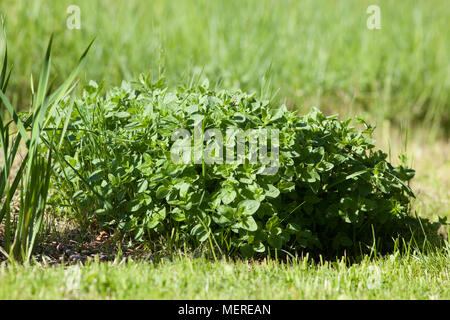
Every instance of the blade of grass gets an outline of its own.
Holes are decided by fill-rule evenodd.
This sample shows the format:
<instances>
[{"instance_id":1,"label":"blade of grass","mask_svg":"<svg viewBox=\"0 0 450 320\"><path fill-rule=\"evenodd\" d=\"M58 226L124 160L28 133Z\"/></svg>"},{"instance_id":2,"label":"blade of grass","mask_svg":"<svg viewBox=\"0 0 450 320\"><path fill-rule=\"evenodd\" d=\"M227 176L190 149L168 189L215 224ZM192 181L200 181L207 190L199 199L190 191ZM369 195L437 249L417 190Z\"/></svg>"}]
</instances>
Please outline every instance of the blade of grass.
<instances>
[{"instance_id":1,"label":"blade of grass","mask_svg":"<svg viewBox=\"0 0 450 320\"><path fill-rule=\"evenodd\" d=\"M7 52L5 52L4 62L0 76L0 104L5 106L12 120L5 124L5 119L0 113L0 140L4 154L4 165L1 171L0 191L7 196L0 212L0 222L5 218L5 243L2 253L6 255L10 261L26 261L30 259L42 226L52 170L53 149L48 147L42 134L45 129L44 121L52 116L54 108L76 86L73 82L78 73L93 42L92 41L82 55L76 68L54 93L50 95L48 87L51 61L51 51L53 39L51 35L47 48L36 92L31 82L32 101L31 113L25 121L21 120L6 96L5 91L11 72L7 73ZM12 164L18 153L20 141L25 141L28 151L11 185L8 184L11 173ZM19 213L16 224L12 225L10 205L13 197L20 185L20 204ZM9 141L11 135L10 127L13 123L18 128L11 148ZM62 139L66 133L72 108L70 109L62 129L63 134ZM43 153L48 151L47 156L43 158ZM49 145L55 145L51 139ZM30 136L28 136L27 128L30 132ZM13 238L12 246L10 242ZM44 149L40 149L41 145Z\"/></svg>"}]
</instances>

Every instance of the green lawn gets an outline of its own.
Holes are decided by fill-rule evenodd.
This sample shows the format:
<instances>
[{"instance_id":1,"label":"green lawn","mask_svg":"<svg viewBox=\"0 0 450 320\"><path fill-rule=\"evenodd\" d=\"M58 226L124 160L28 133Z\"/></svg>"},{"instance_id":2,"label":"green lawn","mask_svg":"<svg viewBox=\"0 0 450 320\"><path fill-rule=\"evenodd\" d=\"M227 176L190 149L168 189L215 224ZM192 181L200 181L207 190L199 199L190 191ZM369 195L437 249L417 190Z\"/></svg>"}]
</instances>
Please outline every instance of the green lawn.
<instances>
[{"instance_id":1,"label":"green lawn","mask_svg":"<svg viewBox=\"0 0 450 320\"><path fill-rule=\"evenodd\" d=\"M395 254L371 261L367 260L347 267L342 261L333 263L316 264L309 262L305 259L287 263L246 261L230 262L225 261L215 262L199 259L178 257L158 263L139 262L91 263L84 266L79 265L50 267L30 266L15 267L3 265L0 269L0 299L450 299L450 252L448 248L439 253L424 255L417 253L406 255Z\"/></svg>"}]
</instances>

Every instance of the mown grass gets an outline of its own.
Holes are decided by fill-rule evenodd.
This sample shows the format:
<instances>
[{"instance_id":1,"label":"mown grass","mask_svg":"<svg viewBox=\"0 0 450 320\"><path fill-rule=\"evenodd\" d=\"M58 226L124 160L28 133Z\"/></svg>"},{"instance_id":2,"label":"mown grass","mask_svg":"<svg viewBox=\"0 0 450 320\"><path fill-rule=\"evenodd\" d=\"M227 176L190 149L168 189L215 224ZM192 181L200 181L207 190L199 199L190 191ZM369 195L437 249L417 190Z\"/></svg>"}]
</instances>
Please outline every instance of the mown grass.
<instances>
[{"instance_id":1,"label":"mown grass","mask_svg":"<svg viewBox=\"0 0 450 320\"><path fill-rule=\"evenodd\" d=\"M232 1L115 1L113 5L109 1L67 0L57 2L38 0L31 3L25 1L5 0L0 3L0 11L6 18L16 77L11 85L16 99L25 108L30 72L37 72L44 42L53 31L57 45L54 62L57 74L65 76L73 66L70 62L77 60L77 55L95 35L96 43L90 55L84 81L105 79L107 86L120 84L122 79L135 79L140 72L153 71L156 79L160 73L167 77L170 85L178 85L181 79L188 83L200 73L223 88L240 88L244 90L268 93L279 90L275 100L284 101L304 111L315 105L328 112L336 113L366 111L376 120L391 119L399 124L411 120L425 123L436 131L443 129L448 131L450 92L449 60L450 44L446 32L450 7L445 0L395 2L383 0L375 2L381 9L381 30L367 30L367 7L374 3L368 0L335 1L331 0L279 1L268 0ZM81 10L81 30L69 30L66 25L67 6L77 4Z\"/></svg>"},{"instance_id":2,"label":"mown grass","mask_svg":"<svg viewBox=\"0 0 450 320\"><path fill-rule=\"evenodd\" d=\"M13 266L0 266L0 299L450 299L450 253L448 248L439 252L425 255L417 252L390 255L372 260L368 258L357 264L349 265L342 260L334 262L311 262L305 258L283 263L270 260L260 262L239 260L234 262L224 260L216 262L199 258L187 258L179 256L163 259L157 263L139 262L89 263L85 266L75 265L69 267Z\"/></svg>"}]
</instances>

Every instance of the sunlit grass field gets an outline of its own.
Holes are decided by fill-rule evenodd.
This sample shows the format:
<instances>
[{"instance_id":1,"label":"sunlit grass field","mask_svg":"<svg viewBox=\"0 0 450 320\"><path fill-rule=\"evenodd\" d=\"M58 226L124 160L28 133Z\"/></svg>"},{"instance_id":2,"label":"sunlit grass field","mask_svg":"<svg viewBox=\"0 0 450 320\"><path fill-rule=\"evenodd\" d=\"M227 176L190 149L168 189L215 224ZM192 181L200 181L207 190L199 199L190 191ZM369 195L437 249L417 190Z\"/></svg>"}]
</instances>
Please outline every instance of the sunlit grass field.
<instances>
[{"instance_id":1,"label":"sunlit grass field","mask_svg":"<svg viewBox=\"0 0 450 320\"><path fill-rule=\"evenodd\" d=\"M6 20L9 58L14 66L9 91L13 104L28 109L30 73L38 73L49 35L54 32L53 79L58 84L70 73L80 55L91 40L96 38L80 78L80 87L92 79L110 87L135 78L141 73L151 72L154 79L164 76L171 86L209 79L212 85L222 88L241 88L272 100L274 106L285 102L290 109L305 112L315 105L328 114L362 115L376 125L377 147L389 152L393 163L397 163L397 156L405 151L417 175L411 184L416 196L412 209L417 215L437 222L439 218L450 218L450 41L447 31L450 8L446 0L416 1L375 1L381 11L381 30L368 30L366 10L374 1L305 0L301 1L206 1L95 1L1 0L0 13ZM447 246L428 253L400 251L384 257L372 257L350 266L340 261L323 263L302 259L294 261L216 261L175 256L158 261L114 262L69 266L47 266L41 263L23 266L0 265L0 299L450 299L450 253ZM67 29L67 6L77 4L81 10L81 30ZM5 42L0 39L0 53Z\"/></svg>"},{"instance_id":2,"label":"sunlit grass field","mask_svg":"<svg viewBox=\"0 0 450 320\"><path fill-rule=\"evenodd\" d=\"M37 72L46 41L51 33L55 34L54 70L60 79L67 75L90 40L97 38L81 82L90 80L105 81L107 85L117 85L124 79L135 79L139 73L152 71L155 78L163 74L172 86L206 77L222 88L240 88L269 95L276 92L275 102L286 102L294 108L304 111L315 105L331 113L356 112L367 112L378 120L389 119L399 124L414 120L436 131L441 124L448 125L450 96L450 42L446 33L450 8L446 0L416 1L377 1L381 11L381 30L369 30L366 25L369 16L365 11L374 1L335 1L331 0L277 1L120 1L57 1L25 1L5 0L0 3L0 13L6 17L10 50L15 68L12 86L15 97L26 107L30 72ZM73 4L79 5L81 29L68 29L66 23L68 18L67 7Z\"/></svg>"}]
</instances>

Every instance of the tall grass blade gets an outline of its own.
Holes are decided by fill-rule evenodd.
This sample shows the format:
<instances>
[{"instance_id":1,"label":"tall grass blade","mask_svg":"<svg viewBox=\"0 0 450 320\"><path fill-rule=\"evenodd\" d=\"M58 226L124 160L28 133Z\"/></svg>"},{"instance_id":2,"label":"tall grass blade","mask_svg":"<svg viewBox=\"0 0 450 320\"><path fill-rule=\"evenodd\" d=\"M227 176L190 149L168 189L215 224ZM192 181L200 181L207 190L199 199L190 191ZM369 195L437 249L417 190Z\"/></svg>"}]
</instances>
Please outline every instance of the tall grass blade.
<instances>
[{"instance_id":1,"label":"tall grass blade","mask_svg":"<svg viewBox=\"0 0 450 320\"><path fill-rule=\"evenodd\" d=\"M49 83L53 37L51 36L47 48L36 91L32 82L31 87L32 96L31 111L26 120L21 120L6 96L5 91L12 71L7 72L7 52L5 52L0 77L0 106L4 105L12 120L7 122L0 111L0 139L4 161L0 174L0 196L5 199L0 211L0 222L5 221L5 237L4 246L1 251L11 261L29 261L38 238L43 223L46 203L52 171L53 148L55 144L52 139L46 140L42 135L45 130L45 121L53 115L54 108L75 86L73 82L78 73L93 42L92 41L82 55L76 68L63 83L60 87L50 94ZM19 148L23 140L27 148L27 152L21 163L16 175L11 184L11 167L18 154ZM11 215L11 202L15 193L20 189L20 205L16 223ZM54 128L61 131L65 134L70 122L66 119L62 128ZM12 124L17 128L13 142L10 145L11 130Z\"/></svg>"}]
</instances>

